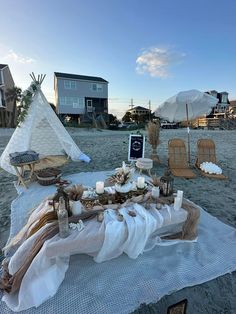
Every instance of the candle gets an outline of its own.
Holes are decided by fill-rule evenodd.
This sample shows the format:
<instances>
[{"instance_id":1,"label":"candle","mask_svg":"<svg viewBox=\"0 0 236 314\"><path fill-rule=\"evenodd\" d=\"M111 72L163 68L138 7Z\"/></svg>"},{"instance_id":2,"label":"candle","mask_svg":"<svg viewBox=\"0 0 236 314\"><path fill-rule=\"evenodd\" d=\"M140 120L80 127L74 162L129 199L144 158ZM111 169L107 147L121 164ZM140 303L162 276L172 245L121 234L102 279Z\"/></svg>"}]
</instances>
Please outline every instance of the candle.
<instances>
[{"instance_id":1,"label":"candle","mask_svg":"<svg viewBox=\"0 0 236 314\"><path fill-rule=\"evenodd\" d=\"M103 181L100 181L96 182L96 192L97 194L101 194L104 193L104 182Z\"/></svg>"},{"instance_id":2,"label":"candle","mask_svg":"<svg viewBox=\"0 0 236 314\"><path fill-rule=\"evenodd\" d=\"M138 177L137 180L137 187L141 189L143 189L145 186L145 178L143 177Z\"/></svg>"},{"instance_id":3,"label":"candle","mask_svg":"<svg viewBox=\"0 0 236 314\"><path fill-rule=\"evenodd\" d=\"M155 186L153 187L152 188L151 194L154 199L155 199L159 198L160 194L160 188Z\"/></svg>"},{"instance_id":4,"label":"candle","mask_svg":"<svg viewBox=\"0 0 236 314\"><path fill-rule=\"evenodd\" d=\"M181 203L183 199L183 191L181 190L177 190L177 197L180 197L181 199Z\"/></svg>"},{"instance_id":5,"label":"candle","mask_svg":"<svg viewBox=\"0 0 236 314\"><path fill-rule=\"evenodd\" d=\"M181 208L182 204L182 200L180 196L179 198L178 196L174 198L174 210L177 211Z\"/></svg>"}]
</instances>

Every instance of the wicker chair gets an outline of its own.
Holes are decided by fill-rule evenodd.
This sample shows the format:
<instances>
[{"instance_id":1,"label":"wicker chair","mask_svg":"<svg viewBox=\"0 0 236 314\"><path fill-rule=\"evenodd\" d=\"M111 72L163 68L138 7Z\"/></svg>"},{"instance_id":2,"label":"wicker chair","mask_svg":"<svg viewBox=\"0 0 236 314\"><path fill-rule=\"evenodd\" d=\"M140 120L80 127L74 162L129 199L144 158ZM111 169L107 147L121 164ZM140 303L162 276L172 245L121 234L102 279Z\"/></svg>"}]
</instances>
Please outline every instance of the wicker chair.
<instances>
[{"instance_id":1,"label":"wicker chair","mask_svg":"<svg viewBox=\"0 0 236 314\"><path fill-rule=\"evenodd\" d=\"M196 175L190 168L187 161L187 156L186 147L184 141L180 139L175 138L168 141L168 156L169 154L168 164L171 171L174 176L188 178L186 179L191 179L196 177Z\"/></svg>"},{"instance_id":2,"label":"wicker chair","mask_svg":"<svg viewBox=\"0 0 236 314\"><path fill-rule=\"evenodd\" d=\"M217 164L216 154L215 149L215 144L213 140L209 139L199 139L197 143L197 157L195 165L200 171L202 175L210 178L221 179L227 179L227 177L225 175L221 174L209 174L201 170L200 167L201 163L206 162L211 162L215 164Z\"/></svg>"}]
</instances>

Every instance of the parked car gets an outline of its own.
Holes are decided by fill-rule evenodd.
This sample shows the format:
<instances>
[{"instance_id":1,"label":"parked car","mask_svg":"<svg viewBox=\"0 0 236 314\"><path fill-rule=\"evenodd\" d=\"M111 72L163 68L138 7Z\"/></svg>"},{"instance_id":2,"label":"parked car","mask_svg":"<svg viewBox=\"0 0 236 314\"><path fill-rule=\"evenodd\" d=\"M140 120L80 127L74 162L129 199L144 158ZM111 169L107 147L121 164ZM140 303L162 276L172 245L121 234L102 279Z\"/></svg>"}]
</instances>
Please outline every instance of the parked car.
<instances>
[{"instance_id":1,"label":"parked car","mask_svg":"<svg viewBox=\"0 0 236 314\"><path fill-rule=\"evenodd\" d=\"M161 121L161 128L166 129L173 129L178 128L178 124L174 122L172 122L172 123L166 120L162 120L164 121Z\"/></svg>"}]
</instances>

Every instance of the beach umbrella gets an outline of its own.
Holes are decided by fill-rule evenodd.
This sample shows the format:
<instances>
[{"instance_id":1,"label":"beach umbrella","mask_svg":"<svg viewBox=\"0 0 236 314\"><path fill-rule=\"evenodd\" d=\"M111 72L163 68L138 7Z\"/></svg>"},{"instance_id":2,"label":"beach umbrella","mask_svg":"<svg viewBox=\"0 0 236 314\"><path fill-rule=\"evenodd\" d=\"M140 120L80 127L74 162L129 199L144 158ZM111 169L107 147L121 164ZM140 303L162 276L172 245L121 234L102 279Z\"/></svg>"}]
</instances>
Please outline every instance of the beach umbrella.
<instances>
[{"instance_id":1,"label":"beach umbrella","mask_svg":"<svg viewBox=\"0 0 236 314\"><path fill-rule=\"evenodd\" d=\"M168 99L157 108L155 112L155 116L162 118L171 122L179 122L187 120L188 142L188 161L190 164L190 140L189 121L200 117L204 115L208 115L211 111L214 106L218 103L218 99L206 93L201 92L197 90L189 90L187 91L182 91Z\"/></svg>"}]
</instances>

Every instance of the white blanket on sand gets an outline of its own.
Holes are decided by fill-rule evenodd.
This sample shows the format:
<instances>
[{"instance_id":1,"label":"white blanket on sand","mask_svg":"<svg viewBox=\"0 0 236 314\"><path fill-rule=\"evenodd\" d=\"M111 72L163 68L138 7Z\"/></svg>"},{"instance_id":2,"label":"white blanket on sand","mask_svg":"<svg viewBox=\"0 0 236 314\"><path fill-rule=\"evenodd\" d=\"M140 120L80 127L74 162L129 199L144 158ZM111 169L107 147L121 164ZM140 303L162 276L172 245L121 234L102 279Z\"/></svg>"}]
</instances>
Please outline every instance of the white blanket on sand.
<instances>
[{"instance_id":1,"label":"white blanket on sand","mask_svg":"<svg viewBox=\"0 0 236 314\"><path fill-rule=\"evenodd\" d=\"M33 305L37 306L46 299L54 295L55 296L35 309L33 313L128 313L136 308L142 303L150 303L175 290L194 285L210 280L226 273L231 272L236 269L236 230L222 223L202 210L199 231L198 242L191 242L177 243L173 246L159 246L140 256L129 256L137 259L130 259L124 254L115 259L102 263L95 263L89 255L76 255L71 257L68 269L68 258L59 258L57 252L56 236L47 242L35 259L34 269L38 269L42 276L37 282L26 278L22 283L23 287L22 294L9 297L6 293L3 299L13 310L18 311ZM34 183L29 190L23 192L12 204L12 216L11 237L21 229L27 218L27 210L53 192L54 187L41 187ZM97 180L105 180L107 172L74 175L69 178L74 182L93 186ZM98 262L108 259L107 251L100 250L100 255L77 246L73 248L69 246L67 251L77 253L84 252L95 256ZM103 225L93 221L96 230L103 228L106 223L112 219L112 213L106 216ZM12 313L2 301L0 305L0 313ZM73 239L81 237L87 228L80 232L75 230L71 236ZM104 249L103 242L97 237L97 243L92 250L97 252L99 246ZM129 252L142 253L145 245L133 249ZM53 278L44 282L43 277ZM62 280L61 288L55 293ZM14 268L14 260L12 260L12 268ZM24 313L32 313L30 309ZM152 243L148 248L154 247ZM115 236L114 241L119 241ZM73 247L73 241L69 242ZM68 238L61 241L68 241Z\"/></svg>"}]
</instances>

